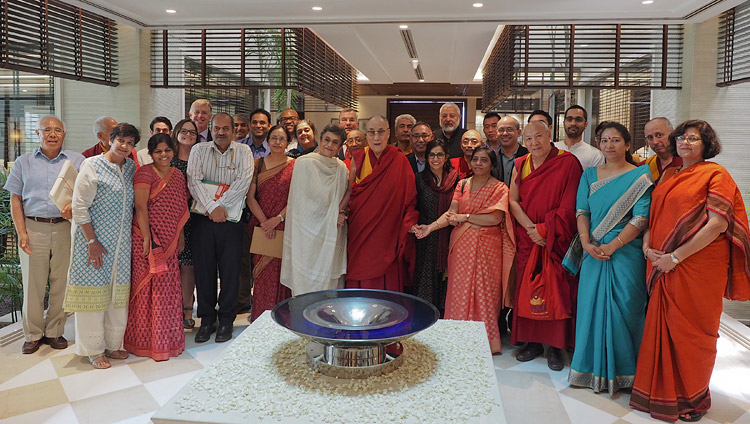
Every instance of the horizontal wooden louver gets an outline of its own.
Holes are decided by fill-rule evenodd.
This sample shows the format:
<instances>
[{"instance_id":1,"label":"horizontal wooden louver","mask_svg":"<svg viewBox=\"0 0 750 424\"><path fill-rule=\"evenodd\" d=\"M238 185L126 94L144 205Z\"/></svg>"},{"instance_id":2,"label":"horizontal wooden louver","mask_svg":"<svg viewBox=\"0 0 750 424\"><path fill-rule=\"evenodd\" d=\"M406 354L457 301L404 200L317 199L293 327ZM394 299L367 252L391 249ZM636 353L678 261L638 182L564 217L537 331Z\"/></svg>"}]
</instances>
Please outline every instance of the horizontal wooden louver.
<instances>
[{"instance_id":1,"label":"horizontal wooden louver","mask_svg":"<svg viewBox=\"0 0 750 424\"><path fill-rule=\"evenodd\" d=\"M494 47L483 71L483 107L488 111L504 97L519 89L552 88L679 89L681 85L682 51L682 26L627 24L593 24L589 25L544 25L506 26Z\"/></svg>"},{"instance_id":2,"label":"horizontal wooden louver","mask_svg":"<svg viewBox=\"0 0 750 424\"><path fill-rule=\"evenodd\" d=\"M293 89L341 107L353 107L356 103L356 71L349 63L309 29L291 28L247 29L165 30L152 32L151 55L152 87L187 88Z\"/></svg>"},{"instance_id":3,"label":"horizontal wooden louver","mask_svg":"<svg viewBox=\"0 0 750 424\"><path fill-rule=\"evenodd\" d=\"M723 13L720 17L717 72L717 86L725 86L750 81L750 3L747 2Z\"/></svg>"},{"instance_id":4,"label":"horizontal wooden louver","mask_svg":"<svg viewBox=\"0 0 750 424\"><path fill-rule=\"evenodd\" d=\"M109 19L77 7L55 0L0 0L0 67L34 73L107 85L117 85L117 31L115 22Z\"/></svg>"}]
</instances>

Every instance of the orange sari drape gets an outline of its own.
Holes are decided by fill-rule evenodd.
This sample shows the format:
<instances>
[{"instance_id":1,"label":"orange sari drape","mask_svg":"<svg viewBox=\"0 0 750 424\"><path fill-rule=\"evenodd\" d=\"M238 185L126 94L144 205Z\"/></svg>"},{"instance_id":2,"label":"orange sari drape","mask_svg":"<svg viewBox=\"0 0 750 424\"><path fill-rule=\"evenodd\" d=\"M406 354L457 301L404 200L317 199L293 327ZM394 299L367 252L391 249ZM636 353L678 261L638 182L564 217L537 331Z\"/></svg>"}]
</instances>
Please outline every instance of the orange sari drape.
<instances>
[{"instance_id":1,"label":"orange sari drape","mask_svg":"<svg viewBox=\"0 0 750 424\"><path fill-rule=\"evenodd\" d=\"M729 224L727 230L703 249L685 259L672 272L664 273L647 263L647 281L650 297L630 405L634 408L648 412L655 418L675 421L682 413L707 411L711 404L709 384L716 356L716 344L722 307L722 296L736 300L748 300L750 296L750 272L748 257L750 250L750 236L745 208L739 189L727 171L719 165L711 162L701 162L688 168L661 182L653 191L650 221L650 247L670 253L690 239L708 221L708 211L716 212L725 218Z\"/></svg>"}]
</instances>

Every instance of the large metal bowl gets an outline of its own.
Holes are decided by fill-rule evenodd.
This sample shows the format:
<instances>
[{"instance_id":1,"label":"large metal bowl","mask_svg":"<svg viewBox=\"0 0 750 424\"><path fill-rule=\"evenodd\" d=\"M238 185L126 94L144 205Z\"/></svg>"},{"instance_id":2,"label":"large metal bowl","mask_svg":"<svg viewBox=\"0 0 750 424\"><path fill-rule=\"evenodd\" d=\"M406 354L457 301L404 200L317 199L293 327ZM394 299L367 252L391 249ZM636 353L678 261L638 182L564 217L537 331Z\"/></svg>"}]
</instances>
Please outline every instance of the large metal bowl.
<instances>
[{"instance_id":1,"label":"large metal bowl","mask_svg":"<svg viewBox=\"0 0 750 424\"><path fill-rule=\"evenodd\" d=\"M309 365L324 374L340 378L362 378L389 372L401 364L403 349L399 342L433 325L439 317L439 312L432 304L415 296L391 291L359 289L340 289L307 293L287 299L276 305L272 311L272 317L276 323L309 341L306 350Z\"/></svg>"}]
</instances>

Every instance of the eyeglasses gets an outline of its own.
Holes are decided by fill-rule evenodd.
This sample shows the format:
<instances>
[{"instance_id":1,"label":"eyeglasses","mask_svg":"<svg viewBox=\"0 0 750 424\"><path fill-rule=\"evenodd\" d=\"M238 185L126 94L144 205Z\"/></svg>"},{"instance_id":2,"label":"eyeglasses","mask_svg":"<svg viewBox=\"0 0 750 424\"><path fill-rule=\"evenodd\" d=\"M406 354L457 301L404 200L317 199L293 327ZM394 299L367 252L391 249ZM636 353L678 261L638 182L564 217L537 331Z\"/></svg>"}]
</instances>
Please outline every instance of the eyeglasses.
<instances>
[{"instance_id":1,"label":"eyeglasses","mask_svg":"<svg viewBox=\"0 0 750 424\"><path fill-rule=\"evenodd\" d=\"M445 157L445 153L439 152L431 152L428 154L428 158L432 159L434 158L441 159Z\"/></svg>"},{"instance_id":2,"label":"eyeglasses","mask_svg":"<svg viewBox=\"0 0 750 424\"><path fill-rule=\"evenodd\" d=\"M385 135L387 131L385 129L381 129L377 131L371 130L369 130L366 132L367 136L372 137L374 137L373 138L377 136L381 137L385 136Z\"/></svg>"},{"instance_id":3,"label":"eyeglasses","mask_svg":"<svg viewBox=\"0 0 750 424\"><path fill-rule=\"evenodd\" d=\"M65 133L65 131L61 128L57 127L55 128L51 128L47 127L47 128L40 129L44 135L49 135L54 132L57 135L61 135Z\"/></svg>"},{"instance_id":4,"label":"eyeglasses","mask_svg":"<svg viewBox=\"0 0 750 424\"><path fill-rule=\"evenodd\" d=\"M702 139L697 137L692 136L687 138L684 134L679 136L675 137L676 142L694 144L699 142L703 140Z\"/></svg>"},{"instance_id":5,"label":"eyeglasses","mask_svg":"<svg viewBox=\"0 0 750 424\"><path fill-rule=\"evenodd\" d=\"M416 140L423 139L427 140L430 136L430 134L422 133L424 134L412 134L411 137Z\"/></svg>"},{"instance_id":6,"label":"eyeglasses","mask_svg":"<svg viewBox=\"0 0 750 424\"><path fill-rule=\"evenodd\" d=\"M281 141L286 142L288 141L286 137L284 136L271 136L270 138L269 136L269 141Z\"/></svg>"},{"instance_id":7,"label":"eyeglasses","mask_svg":"<svg viewBox=\"0 0 750 424\"><path fill-rule=\"evenodd\" d=\"M180 129L179 134L187 136L187 135L196 136L198 135L198 132L194 130L182 129Z\"/></svg>"}]
</instances>

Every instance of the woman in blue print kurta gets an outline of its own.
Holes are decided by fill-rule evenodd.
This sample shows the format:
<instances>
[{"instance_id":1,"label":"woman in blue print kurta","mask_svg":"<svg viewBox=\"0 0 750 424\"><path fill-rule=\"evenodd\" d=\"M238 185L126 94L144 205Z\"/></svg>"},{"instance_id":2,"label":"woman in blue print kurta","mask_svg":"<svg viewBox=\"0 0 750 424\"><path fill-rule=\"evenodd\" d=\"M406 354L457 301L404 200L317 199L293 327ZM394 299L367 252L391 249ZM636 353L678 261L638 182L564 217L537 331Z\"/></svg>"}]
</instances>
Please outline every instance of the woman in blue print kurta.
<instances>
[{"instance_id":1,"label":"woman in blue print kurta","mask_svg":"<svg viewBox=\"0 0 750 424\"><path fill-rule=\"evenodd\" d=\"M110 368L108 357L122 360L129 355L121 348L127 320L127 309L130 285L131 231L134 194L132 180L136 167L133 161L127 157L140 137L136 128L129 124L121 123L115 127L110 136L112 144L108 152L85 160L81 166L74 190L72 203L73 223L73 250L65 301L65 310L76 313L75 321L76 333L76 354L86 356L95 368Z\"/></svg>"}]
</instances>

